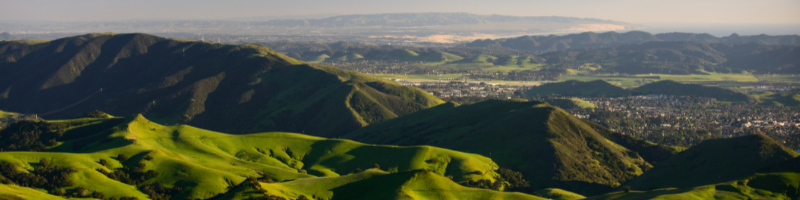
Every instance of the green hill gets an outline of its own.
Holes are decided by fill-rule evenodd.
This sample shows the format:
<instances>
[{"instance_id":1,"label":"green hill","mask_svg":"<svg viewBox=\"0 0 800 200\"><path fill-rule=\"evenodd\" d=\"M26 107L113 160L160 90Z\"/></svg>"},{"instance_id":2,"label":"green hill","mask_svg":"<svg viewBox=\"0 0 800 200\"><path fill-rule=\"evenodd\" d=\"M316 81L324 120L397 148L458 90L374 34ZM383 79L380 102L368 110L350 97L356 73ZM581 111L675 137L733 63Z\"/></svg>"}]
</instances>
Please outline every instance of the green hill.
<instances>
[{"instance_id":1,"label":"green hill","mask_svg":"<svg viewBox=\"0 0 800 200\"><path fill-rule=\"evenodd\" d=\"M650 163L628 148L648 149L643 141L611 132L601 126L579 119L560 109L541 102L523 102L491 100L468 105L460 106L453 103L448 103L401 117L368 126L348 134L343 137L369 143L408 145L431 145L478 154L489 157L501 166L521 172L523 177L530 182L531 187L525 190L529 192L547 188L560 188L586 195L591 194L596 195L614 188L639 175L651 167ZM605 137L614 135L620 138ZM609 139L621 142L616 144Z\"/></svg>"},{"instance_id":2,"label":"green hill","mask_svg":"<svg viewBox=\"0 0 800 200\"><path fill-rule=\"evenodd\" d=\"M272 195L294 198L299 194L327 199L369 199L373 197L400 197L409 196L416 199L465 198L538 199L534 196L517 193L504 193L486 189L467 188L456 183L481 180L496 181L498 166L491 159L479 155L426 146L369 145L348 140L330 139L291 133L276 132L234 135L205 130L186 125L166 126L154 123L140 116L125 118L85 118L40 122L20 122L0 132L2 138L30 134L19 140L45 142L47 147L42 151L9 151L13 142L16 148L36 147L36 144L4 141L0 145L7 152L0 152L0 181L22 185L34 179L13 178L21 173L39 175L41 167L59 167L75 169L65 177L72 182L71 186L56 187L49 191L64 189L68 192L75 192L80 187L92 192L101 192L107 197L136 197L147 200L148 195L142 188L156 184L168 188L181 187L180 192L166 193L176 199L187 199L241 196L238 185L250 177L259 177L261 184ZM5 185L0 187L0 195L23 196L36 199L48 192L36 193L29 189ZM353 173L358 168L371 170ZM371 169L377 164L380 169ZM47 142L52 137L53 143Z\"/></svg>"},{"instance_id":3,"label":"green hill","mask_svg":"<svg viewBox=\"0 0 800 200\"><path fill-rule=\"evenodd\" d=\"M216 43L170 39L144 34L123 34L104 33L83 35L34 44L11 41L0 42L0 102L0 110L24 113L35 113L44 118L69 118L97 109L116 115L125 116L142 113L149 118L162 123L184 123L208 129L236 133L247 133L265 131L284 131L333 136L377 122L414 112L443 102L424 91L355 72L319 65L306 64L259 45L227 45Z\"/></svg>"},{"instance_id":4,"label":"green hill","mask_svg":"<svg viewBox=\"0 0 800 200\"><path fill-rule=\"evenodd\" d=\"M768 91L764 91L760 92L755 92L748 94L751 96L758 102L762 104L768 105L787 106L791 106L795 107L800 106L800 93L776 93Z\"/></svg>"},{"instance_id":5,"label":"green hill","mask_svg":"<svg viewBox=\"0 0 800 200\"><path fill-rule=\"evenodd\" d=\"M704 141L700 144L690 148L658 164L652 169L627 183L634 190L649 190L661 188L676 188L683 189L736 180L745 176L772 166L780 164L797 156L797 153L786 148L767 136L756 134L727 139L717 139Z\"/></svg>"},{"instance_id":6,"label":"green hill","mask_svg":"<svg viewBox=\"0 0 800 200\"><path fill-rule=\"evenodd\" d=\"M588 200L631 200L648 199L671 200L700 199L716 199L720 200L737 199L762 199L791 200L800 198L798 194L800 181L800 173L758 173L738 180L683 189L669 188L646 191L615 192L597 196L586 198Z\"/></svg>"},{"instance_id":7,"label":"green hill","mask_svg":"<svg viewBox=\"0 0 800 200\"><path fill-rule=\"evenodd\" d=\"M696 84L684 84L669 80L665 80L644 85L634 89L637 92L641 94L661 94L666 95L687 96L704 97L715 98L720 101L742 101L746 102L753 101L752 97L751 97L746 94L719 87L707 86Z\"/></svg>"},{"instance_id":8,"label":"green hill","mask_svg":"<svg viewBox=\"0 0 800 200\"><path fill-rule=\"evenodd\" d=\"M589 96L596 97L594 96L616 97L627 96L631 94L631 92L620 87L612 85L607 82L600 80L587 82L572 80L563 82L543 84L526 92L527 96L546 96L555 94L565 96Z\"/></svg>"},{"instance_id":9,"label":"green hill","mask_svg":"<svg viewBox=\"0 0 800 200\"><path fill-rule=\"evenodd\" d=\"M800 159L796 153L784 148L778 143L763 135L750 135L728 139L719 139L706 141L671 158L628 183L633 190L629 192L620 191L587 198L588 199L616 200L637 199L662 199L666 200L701 199L800 199Z\"/></svg>"}]
</instances>

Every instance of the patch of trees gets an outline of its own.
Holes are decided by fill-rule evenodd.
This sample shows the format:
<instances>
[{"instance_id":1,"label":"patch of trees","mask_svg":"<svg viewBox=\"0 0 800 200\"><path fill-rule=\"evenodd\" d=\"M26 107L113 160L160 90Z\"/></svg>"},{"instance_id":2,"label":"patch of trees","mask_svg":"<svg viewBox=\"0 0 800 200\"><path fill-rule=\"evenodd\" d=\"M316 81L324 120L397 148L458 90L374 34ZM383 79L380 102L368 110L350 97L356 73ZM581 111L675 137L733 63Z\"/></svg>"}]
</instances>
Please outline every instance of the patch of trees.
<instances>
[{"instance_id":1,"label":"patch of trees","mask_svg":"<svg viewBox=\"0 0 800 200\"><path fill-rule=\"evenodd\" d=\"M97 171L105 175L109 178L131 185L137 185L157 176L159 174L153 170L143 171L147 164L139 162L136 166L129 167L131 166L125 166L117 171L109 172L103 169L99 168L98 167Z\"/></svg>"},{"instance_id":2,"label":"patch of trees","mask_svg":"<svg viewBox=\"0 0 800 200\"><path fill-rule=\"evenodd\" d=\"M182 193L182 188L178 187L175 187L171 188L163 186L160 182L155 182L151 184L146 184L139 186L139 190L148 195L151 199L156 200L166 200L170 199L173 195Z\"/></svg>"},{"instance_id":3,"label":"patch of trees","mask_svg":"<svg viewBox=\"0 0 800 200\"><path fill-rule=\"evenodd\" d=\"M99 110L95 110L82 116L79 116L79 118L87 117L88 118L107 118L110 116L105 113Z\"/></svg>"},{"instance_id":4,"label":"patch of trees","mask_svg":"<svg viewBox=\"0 0 800 200\"><path fill-rule=\"evenodd\" d=\"M500 191L500 188L501 190L503 184L502 181L498 179L494 183L490 180L486 179L481 179L476 181L470 180L467 181L462 183L463 186L476 188L489 189Z\"/></svg>"},{"instance_id":5,"label":"patch of trees","mask_svg":"<svg viewBox=\"0 0 800 200\"><path fill-rule=\"evenodd\" d=\"M475 181L469 180L460 184L467 187L490 189L499 191L504 188L511 191L524 191L530 188L530 183L524 179L522 174L513 170L505 168L501 168L496 172L500 175L494 177L495 181L493 182L487 179L482 179Z\"/></svg>"},{"instance_id":6,"label":"patch of trees","mask_svg":"<svg viewBox=\"0 0 800 200\"><path fill-rule=\"evenodd\" d=\"M52 146L58 144L57 139L64 135L67 124L61 123L51 123L40 121L19 121L0 131L0 139L4 141L0 145L0 152L5 151L42 151L46 150L48 146Z\"/></svg>"},{"instance_id":7,"label":"patch of trees","mask_svg":"<svg viewBox=\"0 0 800 200\"><path fill-rule=\"evenodd\" d=\"M42 188L52 191L64 187L69 187L73 185L73 183L68 176L71 173L77 172L77 170L73 168L66 168L55 166L50 166L48 161L42 160L38 166L34 167L33 171L29 173L25 172L18 172L13 164L7 163L0 163L0 173L2 176L0 181L4 184L15 184L23 187Z\"/></svg>"},{"instance_id":8,"label":"patch of trees","mask_svg":"<svg viewBox=\"0 0 800 200\"><path fill-rule=\"evenodd\" d=\"M500 168L497 172L499 173L501 178L507 182L507 186L506 188L512 191L521 191L525 189L530 187L530 183L526 180L523 177L522 173L505 168Z\"/></svg>"},{"instance_id":9,"label":"patch of trees","mask_svg":"<svg viewBox=\"0 0 800 200\"><path fill-rule=\"evenodd\" d=\"M149 170L145 171L146 164L144 162L140 162L133 166L124 166L120 170L109 172L102 168L98 168L97 171L112 179L134 186L141 184L138 189L149 196L151 199L156 200L169 199L173 196L182 193L183 189L180 187L174 187L170 188L165 186L159 182L154 182L150 184L142 184L148 180L156 177L159 174L153 170ZM124 162L128 160L128 155L120 154L116 157L120 162ZM105 159L100 159L99 163L107 167L108 163ZM142 158L145 160L153 160L152 156L146 155Z\"/></svg>"}]
</instances>

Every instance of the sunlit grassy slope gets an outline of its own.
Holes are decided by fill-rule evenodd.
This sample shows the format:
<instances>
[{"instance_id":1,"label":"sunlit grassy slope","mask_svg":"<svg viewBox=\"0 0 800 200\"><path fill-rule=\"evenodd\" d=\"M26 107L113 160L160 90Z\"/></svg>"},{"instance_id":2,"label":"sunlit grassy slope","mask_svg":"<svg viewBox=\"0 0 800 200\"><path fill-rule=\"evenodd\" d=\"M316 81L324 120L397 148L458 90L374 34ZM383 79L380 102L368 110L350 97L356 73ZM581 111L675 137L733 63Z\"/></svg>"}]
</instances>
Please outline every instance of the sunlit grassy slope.
<instances>
[{"instance_id":1,"label":"sunlit grassy slope","mask_svg":"<svg viewBox=\"0 0 800 200\"><path fill-rule=\"evenodd\" d=\"M552 98L554 99L549 99L545 100L547 103L560 108L565 109L579 108L584 109L592 109L596 108L596 105L592 103L576 98Z\"/></svg>"},{"instance_id":2,"label":"sunlit grassy slope","mask_svg":"<svg viewBox=\"0 0 800 200\"><path fill-rule=\"evenodd\" d=\"M184 188L184 193L174 197L180 199L208 198L227 192L228 186L240 184L247 176L260 177L259 172L270 174L279 184L264 184L277 194L288 196L299 194L315 195L338 199L353 194L349 192L379 183L392 183L370 190L375 195L392 196L415 195L422 199L435 199L441 197L459 197L459 191L471 191L480 197L518 197L522 199L535 199L529 195L495 192L487 190L466 188L453 182L482 179L494 180L498 166L490 159L483 156L427 146L370 145L342 139L329 139L299 134L277 132L233 135L205 130L186 125L166 126L151 122L140 115L124 119L82 119L50 121L56 123L70 123L78 127L71 128L66 134L83 136L65 142L44 152L0 152L0 161L16 164L20 170L30 170L42 159L50 161L53 166L73 166L79 171L70 175L75 184L93 191L103 192L107 196L134 196L144 200L147 197L132 186L107 178L95 169L112 171L141 162L146 164L146 170L155 170L159 175L147 183L158 181L168 186L178 186ZM356 168L370 169L377 163L381 170L369 170L353 176L344 176L353 173ZM115 159L121 153L131 158L122 164ZM2 194L15 194L10 187L0 189ZM98 163L100 159L107 159L111 166L105 167ZM368 186L355 187L343 183L350 181ZM363 177L372 174L377 175L363 180L354 177ZM145 155L153 156L152 160L143 160ZM109 123L114 126L108 129L96 128L100 126L110 127ZM22 192L28 195L39 195L32 193ZM453 176L452 181L444 176Z\"/></svg>"},{"instance_id":3,"label":"sunlit grassy slope","mask_svg":"<svg viewBox=\"0 0 800 200\"><path fill-rule=\"evenodd\" d=\"M35 199L40 200L38 199L45 200L63 200L68 198L57 196L51 195L44 191L34 189L30 188L13 185L0 184L0 199L9 200L18 200ZM74 199L85 199L83 198L71 198Z\"/></svg>"},{"instance_id":4,"label":"sunlit grassy slope","mask_svg":"<svg viewBox=\"0 0 800 200\"><path fill-rule=\"evenodd\" d=\"M519 193L503 192L481 189L470 188L459 185L451 180L433 172L425 170L416 170L394 173L390 173L375 169L370 169L363 172L336 177L301 179L293 181L280 183L260 183L260 187L267 191L267 193L291 199L295 199L302 195L313 199L348 200L397 199L416 199L421 200L432 199L545 199L536 196ZM248 199L249 195L259 194L260 193L248 187L239 187L224 195L219 199Z\"/></svg>"},{"instance_id":5,"label":"sunlit grassy slope","mask_svg":"<svg viewBox=\"0 0 800 200\"><path fill-rule=\"evenodd\" d=\"M286 131L333 137L373 123L389 119L442 103L438 98L418 88L406 87L388 80L375 78L365 74L322 65L308 64L283 55L263 46L251 44L235 45L165 38L144 34L95 33L38 43L15 41L0 41L0 105L0 109L19 113L36 113L45 118L70 118L99 109L114 115L125 116L141 113L152 120L170 124L183 123L207 129L232 133L247 133L269 131ZM357 59L359 55L353 54L348 59Z\"/></svg>"}]
</instances>

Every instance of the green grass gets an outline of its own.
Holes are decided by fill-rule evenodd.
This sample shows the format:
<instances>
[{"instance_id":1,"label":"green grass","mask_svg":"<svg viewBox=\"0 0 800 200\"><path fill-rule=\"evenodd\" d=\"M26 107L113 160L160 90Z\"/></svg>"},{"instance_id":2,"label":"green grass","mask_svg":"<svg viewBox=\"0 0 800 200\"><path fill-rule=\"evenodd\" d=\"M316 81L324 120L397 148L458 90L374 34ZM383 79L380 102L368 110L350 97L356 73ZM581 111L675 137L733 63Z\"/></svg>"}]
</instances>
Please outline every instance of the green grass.
<instances>
[{"instance_id":1,"label":"green grass","mask_svg":"<svg viewBox=\"0 0 800 200\"><path fill-rule=\"evenodd\" d=\"M6 118L11 117L15 115L17 115L17 113L9 112L4 111L0 110L0 118Z\"/></svg>"},{"instance_id":2,"label":"green grass","mask_svg":"<svg viewBox=\"0 0 800 200\"><path fill-rule=\"evenodd\" d=\"M0 184L0 199L9 200L24 200L28 199L35 200L63 200L68 199L63 197L51 195L46 192L46 191L12 185ZM86 198L70 198L73 199L88 199Z\"/></svg>"},{"instance_id":3,"label":"green grass","mask_svg":"<svg viewBox=\"0 0 800 200\"><path fill-rule=\"evenodd\" d=\"M715 81L726 81L749 82L757 82L760 80L753 75L743 74L730 74L709 72L708 75L696 74L684 75L662 74L651 74L653 75L646 74L636 75L639 76L657 76L661 77L661 80L671 80L681 82L692 82Z\"/></svg>"},{"instance_id":4,"label":"green grass","mask_svg":"<svg viewBox=\"0 0 800 200\"><path fill-rule=\"evenodd\" d=\"M175 198L207 198L226 191L225 187L242 182L247 176L259 176L255 171L262 171L269 174L277 181L301 180L315 182L318 177L337 177L353 173L356 168L367 169L377 164L391 177L410 170L427 170L441 179L445 176L453 176L455 181L486 179L492 180L498 167L491 159L483 156L428 146L371 145L347 140L323 138L299 134L278 132L232 135L200 129L185 125L165 126L151 122L140 115L113 128L109 132L85 133L88 137L65 142L45 152L0 152L0 161L14 163L22 169L30 169L42 159L49 160L53 165L77 167L78 172L70 175L76 186L81 186L93 191L100 191L108 196L135 196L146 200L146 196L131 186L107 178L94 169L100 168L112 171L120 168L124 165L114 159L119 153L132 157L123 164L130 165L143 161L147 166L146 170L153 169L160 175L151 181L159 181L166 185L183 187L186 192ZM110 168L98 164L99 159L105 159L111 162ZM90 124L104 119L75 119ZM348 194L335 190L327 196ZM155 157L152 161L141 160L144 155ZM319 188L333 187L320 182ZM413 185L421 185L420 190L424 189L424 181ZM313 188L299 187L294 190L307 190ZM77 122L72 119L57 122ZM299 170L305 170L309 174L301 174ZM285 184L303 184L290 181ZM389 193L400 188L390 188ZM434 158L439 162L428 162ZM100 140L90 140L99 136ZM382 182L383 178L374 181Z\"/></svg>"}]
</instances>

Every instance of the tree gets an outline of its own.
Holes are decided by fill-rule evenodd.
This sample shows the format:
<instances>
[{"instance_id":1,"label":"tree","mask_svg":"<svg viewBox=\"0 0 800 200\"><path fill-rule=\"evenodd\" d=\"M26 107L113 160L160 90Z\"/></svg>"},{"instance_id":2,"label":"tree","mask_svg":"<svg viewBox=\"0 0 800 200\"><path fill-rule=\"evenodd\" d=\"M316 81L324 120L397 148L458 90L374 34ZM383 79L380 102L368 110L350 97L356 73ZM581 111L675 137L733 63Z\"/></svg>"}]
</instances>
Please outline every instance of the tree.
<instances>
[{"instance_id":1,"label":"tree","mask_svg":"<svg viewBox=\"0 0 800 200\"><path fill-rule=\"evenodd\" d=\"M127 156L123 154L119 154L117 157L117 158L120 162L124 162L128 160L128 157Z\"/></svg>"},{"instance_id":2,"label":"tree","mask_svg":"<svg viewBox=\"0 0 800 200\"><path fill-rule=\"evenodd\" d=\"M357 167L354 171L354 173L359 173L363 171L362 169L358 168Z\"/></svg>"},{"instance_id":3,"label":"tree","mask_svg":"<svg viewBox=\"0 0 800 200\"><path fill-rule=\"evenodd\" d=\"M625 193L629 193L631 190L631 188L629 186L625 186L624 188L623 186L623 190Z\"/></svg>"},{"instance_id":4,"label":"tree","mask_svg":"<svg viewBox=\"0 0 800 200\"><path fill-rule=\"evenodd\" d=\"M100 164L103 166L108 166L109 162L108 164L107 160L103 159L100 159L99 161L99 165Z\"/></svg>"},{"instance_id":5,"label":"tree","mask_svg":"<svg viewBox=\"0 0 800 200\"><path fill-rule=\"evenodd\" d=\"M299 200L309 200L306 196L302 195L301 195L296 199Z\"/></svg>"},{"instance_id":6,"label":"tree","mask_svg":"<svg viewBox=\"0 0 800 200\"><path fill-rule=\"evenodd\" d=\"M378 169L380 169L380 167L376 162L374 165L373 163L373 168Z\"/></svg>"}]
</instances>

